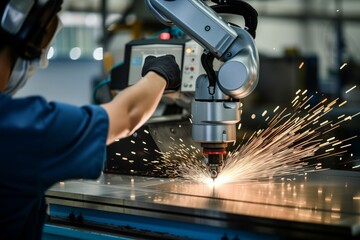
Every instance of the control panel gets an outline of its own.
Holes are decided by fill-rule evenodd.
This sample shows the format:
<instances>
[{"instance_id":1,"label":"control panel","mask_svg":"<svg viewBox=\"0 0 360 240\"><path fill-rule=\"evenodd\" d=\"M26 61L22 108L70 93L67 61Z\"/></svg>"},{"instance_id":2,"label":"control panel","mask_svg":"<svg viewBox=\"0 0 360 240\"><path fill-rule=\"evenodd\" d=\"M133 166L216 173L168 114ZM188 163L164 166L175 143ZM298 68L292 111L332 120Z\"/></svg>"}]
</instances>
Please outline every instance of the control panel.
<instances>
[{"instance_id":1,"label":"control panel","mask_svg":"<svg viewBox=\"0 0 360 240\"><path fill-rule=\"evenodd\" d=\"M181 91L184 92L194 92L195 90L195 85L197 77L202 74L205 74L205 71L202 66L201 61L201 56L203 52L203 48L197 43L193 40L191 40L185 43L184 54L183 66L182 79Z\"/></svg>"}]
</instances>

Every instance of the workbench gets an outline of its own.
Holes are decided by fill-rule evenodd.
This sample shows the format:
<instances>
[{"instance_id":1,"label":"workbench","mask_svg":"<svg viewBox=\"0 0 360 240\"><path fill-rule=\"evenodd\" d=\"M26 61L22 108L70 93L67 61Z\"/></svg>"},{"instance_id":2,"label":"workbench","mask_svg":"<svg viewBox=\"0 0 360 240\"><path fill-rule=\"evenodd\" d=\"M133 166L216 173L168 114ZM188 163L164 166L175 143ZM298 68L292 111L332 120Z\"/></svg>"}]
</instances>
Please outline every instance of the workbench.
<instances>
[{"instance_id":1,"label":"workbench","mask_svg":"<svg viewBox=\"0 0 360 240\"><path fill-rule=\"evenodd\" d=\"M360 237L360 172L350 171L324 170L300 176L295 176L267 182L248 182L220 185L215 187L200 183L188 182L181 179L159 178L124 175L104 174L96 181L80 180L61 182L51 187L45 195L49 206L49 218L44 229L44 240L53 236L61 236L65 239L192 239L330 239L356 239Z\"/></svg>"}]
</instances>

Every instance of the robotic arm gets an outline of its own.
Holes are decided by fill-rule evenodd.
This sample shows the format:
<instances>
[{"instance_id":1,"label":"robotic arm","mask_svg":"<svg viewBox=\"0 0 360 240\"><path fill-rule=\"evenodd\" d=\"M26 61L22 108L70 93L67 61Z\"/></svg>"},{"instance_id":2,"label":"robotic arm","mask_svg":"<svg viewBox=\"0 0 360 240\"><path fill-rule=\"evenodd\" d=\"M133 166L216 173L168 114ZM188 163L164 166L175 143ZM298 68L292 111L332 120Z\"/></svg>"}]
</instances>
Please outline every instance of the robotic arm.
<instances>
[{"instance_id":1,"label":"robotic arm","mask_svg":"<svg viewBox=\"0 0 360 240\"><path fill-rule=\"evenodd\" d=\"M236 125L240 120L242 105L239 100L249 95L255 88L258 81L259 64L258 53L253 38L249 32L239 27L231 25L225 21L210 7L200 0L145 0L149 9L161 22L169 26L176 25L205 49L202 59L202 63L208 75L200 75L196 82L195 99L192 104L192 117L193 123L192 136L195 141L200 142L203 149L203 153L208 156L208 164L211 177L215 179L221 170L228 143L236 141ZM215 58L224 62L217 73L212 68L212 62ZM239 2L239 0L229 0L222 4L227 7L229 2ZM222 3L227 1L217 1Z\"/></svg>"}]
</instances>

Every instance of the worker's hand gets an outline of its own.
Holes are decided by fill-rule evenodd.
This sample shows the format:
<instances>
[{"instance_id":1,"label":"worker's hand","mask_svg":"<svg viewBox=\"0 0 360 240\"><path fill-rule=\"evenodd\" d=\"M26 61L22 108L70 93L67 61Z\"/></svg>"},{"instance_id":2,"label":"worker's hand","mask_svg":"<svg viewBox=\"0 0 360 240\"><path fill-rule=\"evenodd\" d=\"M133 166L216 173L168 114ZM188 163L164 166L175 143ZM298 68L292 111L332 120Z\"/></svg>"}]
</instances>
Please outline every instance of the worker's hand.
<instances>
[{"instance_id":1,"label":"worker's hand","mask_svg":"<svg viewBox=\"0 0 360 240\"><path fill-rule=\"evenodd\" d=\"M146 57L145 62L142 69L142 76L145 76L149 71L153 71L158 74L162 76L165 79L167 83L166 90L177 90L180 86L181 82L180 69L178 65L175 60L175 57L172 55L167 55L158 57L152 56L150 56Z\"/></svg>"}]
</instances>

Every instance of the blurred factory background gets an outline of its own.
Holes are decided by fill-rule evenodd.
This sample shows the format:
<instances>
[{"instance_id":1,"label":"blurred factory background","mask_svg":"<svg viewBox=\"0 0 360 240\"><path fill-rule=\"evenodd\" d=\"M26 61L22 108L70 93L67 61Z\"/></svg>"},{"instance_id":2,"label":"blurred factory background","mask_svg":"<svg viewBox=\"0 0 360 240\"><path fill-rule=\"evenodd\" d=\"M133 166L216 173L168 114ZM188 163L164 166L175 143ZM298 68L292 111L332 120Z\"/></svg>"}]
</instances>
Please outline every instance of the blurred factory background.
<instances>
[{"instance_id":1,"label":"blurred factory background","mask_svg":"<svg viewBox=\"0 0 360 240\"><path fill-rule=\"evenodd\" d=\"M244 103L242 121L243 128L250 131L257 128L259 124L249 118L252 113L258 113L276 106L286 107L290 103L298 89L307 89L310 93L319 92L331 98L338 98L348 103L340 110L353 115L360 111L359 81L360 77L360 27L360 0L249 0L248 2L260 13L256 41L260 56L260 78L258 86L253 93L242 101ZM150 14L142 0L65 0L61 16L64 26L56 38L49 52L50 66L45 70L39 70L29 82L17 95L18 97L36 94L41 95L48 99L79 105L104 102L111 99L108 89L103 87L94 98L94 89L97 84L107 77L111 67L124 61L125 46L130 40L148 38L153 34L167 28ZM350 123L345 125L345 131L353 135L359 132L359 118L355 118ZM227 15L223 17L242 26L243 19L237 16ZM359 141L355 141L352 151L358 156ZM355 85L359 86L353 91L346 93L346 91Z\"/></svg>"}]
</instances>

